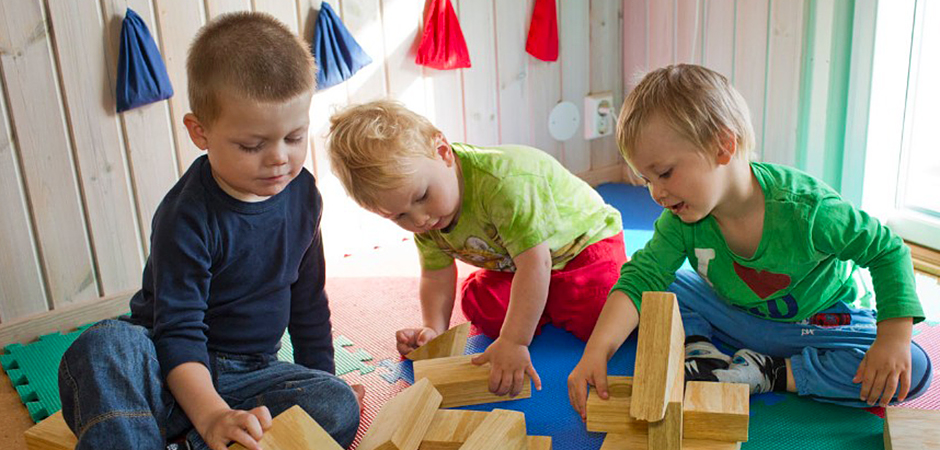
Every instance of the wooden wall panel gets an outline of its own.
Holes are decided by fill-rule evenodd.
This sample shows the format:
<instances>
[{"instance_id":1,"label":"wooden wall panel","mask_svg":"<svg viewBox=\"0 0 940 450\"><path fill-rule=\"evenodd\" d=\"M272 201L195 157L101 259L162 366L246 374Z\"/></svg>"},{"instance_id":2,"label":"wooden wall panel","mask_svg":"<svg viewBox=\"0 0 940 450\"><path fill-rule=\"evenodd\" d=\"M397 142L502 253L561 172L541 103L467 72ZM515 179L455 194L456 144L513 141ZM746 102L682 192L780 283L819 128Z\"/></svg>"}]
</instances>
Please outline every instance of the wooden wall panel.
<instances>
[{"instance_id":1,"label":"wooden wall panel","mask_svg":"<svg viewBox=\"0 0 940 450\"><path fill-rule=\"evenodd\" d=\"M704 0L676 0L675 7L676 22L675 31L675 47L676 63L702 64L702 32L703 28L702 21L702 9Z\"/></svg>"},{"instance_id":2,"label":"wooden wall panel","mask_svg":"<svg viewBox=\"0 0 940 450\"><path fill-rule=\"evenodd\" d=\"M385 48L384 43L380 0L344 0L342 4L343 21L349 30L355 37L366 53L372 58L373 62L359 70L351 79L346 81L350 103L360 103L385 98L387 94L386 87L386 77L384 61Z\"/></svg>"},{"instance_id":3,"label":"wooden wall panel","mask_svg":"<svg viewBox=\"0 0 940 450\"><path fill-rule=\"evenodd\" d=\"M494 9L492 0L458 0L460 12L461 26L468 46L472 67L463 70L464 109L467 141L476 145L491 145L499 143L499 127L497 103L497 76Z\"/></svg>"},{"instance_id":4,"label":"wooden wall panel","mask_svg":"<svg viewBox=\"0 0 940 450\"><path fill-rule=\"evenodd\" d=\"M666 1L648 0L648 19L649 71L674 63L676 59L675 32L675 5L673 1Z\"/></svg>"},{"instance_id":5,"label":"wooden wall panel","mask_svg":"<svg viewBox=\"0 0 940 450\"><path fill-rule=\"evenodd\" d=\"M590 3L583 0L559 0L560 17L559 23L560 33L559 39L561 66L562 99L576 105L581 113L581 124L573 137L564 142L564 152L562 160L568 169L575 173L585 173L591 169L590 142L584 138L583 125L583 111L584 97L590 93L590 72L581 68L590 66Z\"/></svg>"},{"instance_id":6,"label":"wooden wall panel","mask_svg":"<svg viewBox=\"0 0 940 450\"><path fill-rule=\"evenodd\" d=\"M732 81L744 98L748 105L755 134L755 147L753 157L761 160L765 114L766 74L768 27L770 14L768 0L738 2L735 18L735 35L734 62Z\"/></svg>"},{"instance_id":7,"label":"wooden wall panel","mask_svg":"<svg viewBox=\"0 0 940 450\"><path fill-rule=\"evenodd\" d=\"M163 197L178 178L178 165L170 120L168 102L162 101L123 112L119 115L125 149L131 177L144 255L149 253L152 218ZM133 9L147 25L155 42L160 42L151 0L102 0L104 22L107 29L105 47L110 84L108 88L113 93L115 88L121 29L127 7ZM186 96L185 86L174 86L174 96Z\"/></svg>"},{"instance_id":8,"label":"wooden wall panel","mask_svg":"<svg viewBox=\"0 0 940 450\"><path fill-rule=\"evenodd\" d=\"M767 161L794 166L796 162L796 154L802 48L803 17L804 1L771 1L771 17L768 50L768 59L766 79L766 109L764 122L763 159Z\"/></svg>"},{"instance_id":9,"label":"wooden wall panel","mask_svg":"<svg viewBox=\"0 0 940 450\"><path fill-rule=\"evenodd\" d=\"M242 11L251 11L252 7L251 0L205 0L207 16L210 20L223 14Z\"/></svg>"},{"instance_id":10,"label":"wooden wall panel","mask_svg":"<svg viewBox=\"0 0 940 450\"><path fill-rule=\"evenodd\" d=\"M735 39L735 0L704 0L703 19L702 57L700 63L724 75L730 80L732 79L734 59Z\"/></svg>"},{"instance_id":11,"label":"wooden wall panel","mask_svg":"<svg viewBox=\"0 0 940 450\"><path fill-rule=\"evenodd\" d=\"M270 14L285 24L289 29L295 33L299 33L299 23L298 16L297 5L294 1L274 0L251 0L251 6L254 11L263 12Z\"/></svg>"},{"instance_id":12,"label":"wooden wall panel","mask_svg":"<svg viewBox=\"0 0 940 450\"><path fill-rule=\"evenodd\" d=\"M608 91L613 94L613 107L611 114L616 118L623 100L622 53L619 48L623 43L622 30L622 0L591 0L590 25L590 86L592 94ZM596 170L620 165L621 156L618 150L614 134L592 140L590 145L591 151L591 169Z\"/></svg>"},{"instance_id":13,"label":"wooden wall panel","mask_svg":"<svg viewBox=\"0 0 940 450\"><path fill-rule=\"evenodd\" d=\"M0 45L4 50L0 56L10 115L13 125L35 227L41 260L43 264L50 304L61 305L97 298L98 291L74 164L59 88L50 35L41 0L13 2L0 2Z\"/></svg>"},{"instance_id":14,"label":"wooden wall panel","mask_svg":"<svg viewBox=\"0 0 940 450\"><path fill-rule=\"evenodd\" d=\"M142 254L133 197L116 113L114 84L105 52L107 29L102 21L100 5L97 0L84 0L71 2L48 2L56 34L55 45L60 71L69 75L62 77L63 97L67 109L73 144L79 150L76 154L84 197L87 223L90 229L100 286L102 295L110 295L139 286L142 267Z\"/></svg>"},{"instance_id":15,"label":"wooden wall panel","mask_svg":"<svg viewBox=\"0 0 940 450\"><path fill-rule=\"evenodd\" d=\"M500 143L521 143L530 142L531 124L532 118L528 108L529 81L528 76L528 55L525 50L528 22L532 13L527 14L527 2L518 0L495 0L497 14L495 18L496 30L496 47L498 86Z\"/></svg>"},{"instance_id":16,"label":"wooden wall panel","mask_svg":"<svg viewBox=\"0 0 940 450\"><path fill-rule=\"evenodd\" d=\"M530 135L527 140L532 145L546 152L564 163L563 144L551 137L548 127L551 110L562 100L561 75L561 68L566 64L559 48L559 59L555 62L545 62L526 53L526 59L528 63L528 79L529 97L528 114L530 121ZM528 0L526 5L524 23L528 24L525 29L527 39L533 9L535 4L535 0ZM556 3L556 16L560 13L560 8ZM555 17L560 23L561 17Z\"/></svg>"}]
</instances>

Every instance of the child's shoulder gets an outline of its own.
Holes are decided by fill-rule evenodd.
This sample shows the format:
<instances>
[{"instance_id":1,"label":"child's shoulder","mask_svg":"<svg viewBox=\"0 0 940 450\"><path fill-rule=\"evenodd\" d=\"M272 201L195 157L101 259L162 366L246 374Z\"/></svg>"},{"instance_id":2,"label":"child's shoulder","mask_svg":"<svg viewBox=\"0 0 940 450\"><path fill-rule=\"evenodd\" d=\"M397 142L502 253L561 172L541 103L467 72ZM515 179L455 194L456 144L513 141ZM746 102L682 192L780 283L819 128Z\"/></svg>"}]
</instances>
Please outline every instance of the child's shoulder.
<instances>
[{"instance_id":1,"label":"child's shoulder","mask_svg":"<svg viewBox=\"0 0 940 450\"><path fill-rule=\"evenodd\" d=\"M469 165L471 169L491 175L501 180L518 175L535 175L551 177L564 168L550 155L543 151L529 146L508 144L489 147L484 147L455 143L454 150L461 159L461 164Z\"/></svg>"},{"instance_id":2,"label":"child's shoulder","mask_svg":"<svg viewBox=\"0 0 940 450\"><path fill-rule=\"evenodd\" d=\"M831 198L841 198L835 190L823 181L807 173L795 168L778 164L759 162L753 162L751 165L753 172L761 185L768 200L773 201L792 203L800 203L814 206L824 199Z\"/></svg>"}]
</instances>

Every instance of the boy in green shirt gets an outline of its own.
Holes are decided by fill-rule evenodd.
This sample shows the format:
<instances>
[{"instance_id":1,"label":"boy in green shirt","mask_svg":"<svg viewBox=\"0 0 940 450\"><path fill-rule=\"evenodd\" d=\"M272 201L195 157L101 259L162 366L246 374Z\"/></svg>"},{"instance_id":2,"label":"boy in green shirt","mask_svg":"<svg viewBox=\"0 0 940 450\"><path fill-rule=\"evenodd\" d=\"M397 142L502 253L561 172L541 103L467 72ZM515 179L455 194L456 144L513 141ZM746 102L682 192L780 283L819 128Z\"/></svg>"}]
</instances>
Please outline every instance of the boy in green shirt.
<instances>
[{"instance_id":1,"label":"boy in green shirt","mask_svg":"<svg viewBox=\"0 0 940 450\"><path fill-rule=\"evenodd\" d=\"M428 120L391 101L376 101L347 109L333 116L329 149L334 170L350 195L361 205L414 233L421 260L420 298L423 318L422 327L399 330L396 335L398 350L404 355L447 329L455 299L457 273L454 258L483 269L471 274L462 285L461 305L466 317L495 342L473 362L479 364L491 362L490 390L500 395L520 393L526 372L540 390L540 380L530 360L528 344L545 323L552 323L584 340L589 337L621 265L626 261L620 215L612 206L606 205L597 192L542 151L524 146L479 147L449 142Z\"/></svg>"},{"instance_id":2,"label":"boy in green shirt","mask_svg":"<svg viewBox=\"0 0 940 450\"><path fill-rule=\"evenodd\" d=\"M585 384L592 384L605 399L607 362L638 324L642 292L670 290L677 294L686 334L686 380L749 383L752 392L787 391L829 402L859 407L905 400L925 392L931 383L931 364L924 351L911 341L913 323L923 320L923 312L916 295L910 253L902 240L873 218L849 204L822 182L794 169L773 164L748 162L747 152L755 145L747 107L739 93L718 73L697 65L676 65L650 72L626 99L618 122L618 142L628 163L647 182L652 198L666 209L656 223L653 239L624 265L580 361L568 378L571 405L584 417ZM854 283L854 264L871 269L879 311L852 307L860 292ZM732 359L718 351L711 341L715 337L739 349ZM687 257L696 272L676 272Z\"/></svg>"}]
</instances>

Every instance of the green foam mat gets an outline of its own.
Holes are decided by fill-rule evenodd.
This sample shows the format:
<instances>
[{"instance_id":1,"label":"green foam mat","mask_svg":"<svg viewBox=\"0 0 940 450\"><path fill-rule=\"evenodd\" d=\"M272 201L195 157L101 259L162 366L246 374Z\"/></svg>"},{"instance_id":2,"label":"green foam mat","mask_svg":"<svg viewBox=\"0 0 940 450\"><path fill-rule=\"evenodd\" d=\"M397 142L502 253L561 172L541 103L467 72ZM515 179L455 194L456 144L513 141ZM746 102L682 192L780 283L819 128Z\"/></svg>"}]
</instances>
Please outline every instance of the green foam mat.
<instances>
[{"instance_id":1,"label":"green foam mat","mask_svg":"<svg viewBox=\"0 0 940 450\"><path fill-rule=\"evenodd\" d=\"M346 347L350 347L355 344L345 336L340 335L335 337L333 341L334 351L335 356L336 376L342 376L354 371L358 370L360 375L364 375L374 371L376 367L372 365L365 364L365 361L370 361L374 358L362 349L357 349L354 351L347 350ZM278 359L282 361L294 362L293 355L293 348L290 339L289 333L285 332L281 340L281 347L278 352Z\"/></svg>"},{"instance_id":2,"label":"green foam mat","mask_svg":"<svg viewBox=\"0 0 940 450\"><path fill-rule=\"evenodd\" d=\"M753 398L750 404L749 441L742 444L742 450L775 450L785 448L799 448L823 450L851 449L856 450L880 450L884 449L883 434L883 418L863 409L851 408L820 402L790 394L764 394Z\"/></svg>"},{"instance_id":3,"label":"green foam mat","mask_svg":"<svg viewBox=\"0 0 940 450\"><path fill-rule=\"evenodd\" d=\"M65 335L57 333L41 336L39 340L26 345L12 344L4 347L4 353L0 358L0 364L9 377L21 400L26 407L32 420L38 422L62 408L59 398L57 376L59 363L65 351L91 323Z\"/></svg>"}]
</instances>

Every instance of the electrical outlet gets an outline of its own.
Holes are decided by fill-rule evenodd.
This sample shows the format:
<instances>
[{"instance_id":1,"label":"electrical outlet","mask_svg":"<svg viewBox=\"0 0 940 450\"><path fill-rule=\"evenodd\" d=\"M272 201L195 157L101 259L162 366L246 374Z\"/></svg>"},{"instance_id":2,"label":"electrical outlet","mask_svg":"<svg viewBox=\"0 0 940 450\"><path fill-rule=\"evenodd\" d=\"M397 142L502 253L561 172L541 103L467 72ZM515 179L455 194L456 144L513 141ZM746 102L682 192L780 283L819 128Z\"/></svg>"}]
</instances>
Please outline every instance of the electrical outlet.
<instances>
[{"instance_id":1,"label":"electrical outlet","mask_svg":"<svg viewBox=\"0 0 940 450\"><path fill-rule=\"evenodd\" d=\"M589 140L598 138L612 134L615 126L615 121L613 103L613 97L611 92L602 92L586 96L584 100L584 137Z\"/></svg>"}]
</instances>

